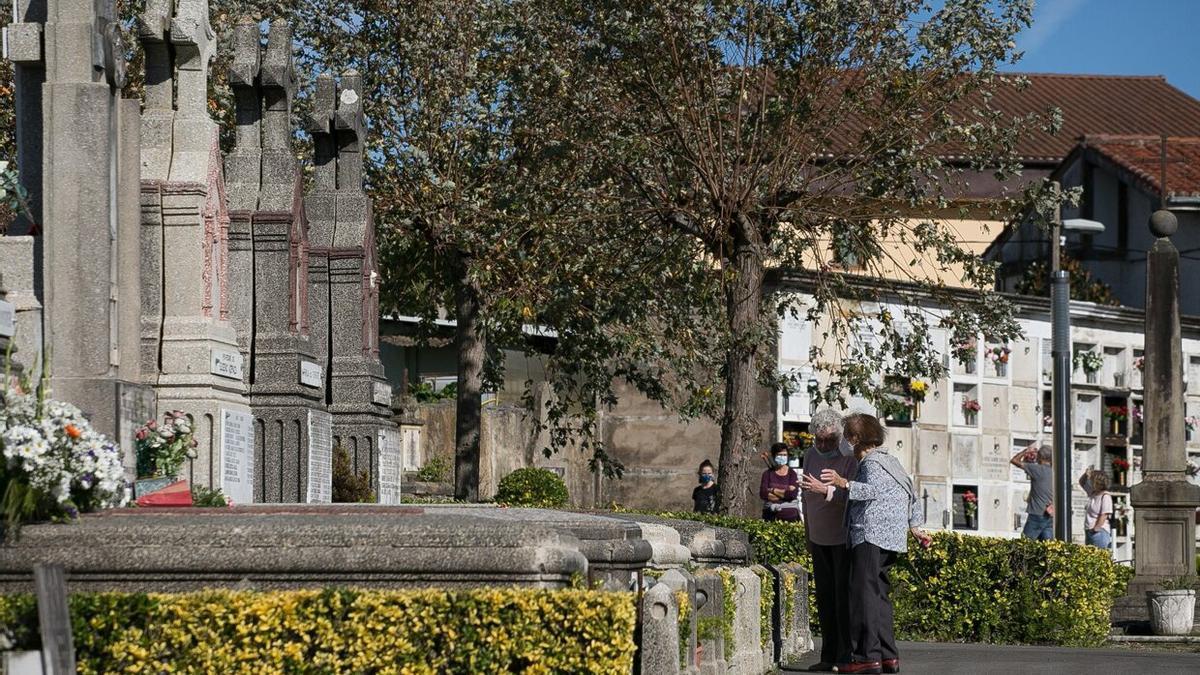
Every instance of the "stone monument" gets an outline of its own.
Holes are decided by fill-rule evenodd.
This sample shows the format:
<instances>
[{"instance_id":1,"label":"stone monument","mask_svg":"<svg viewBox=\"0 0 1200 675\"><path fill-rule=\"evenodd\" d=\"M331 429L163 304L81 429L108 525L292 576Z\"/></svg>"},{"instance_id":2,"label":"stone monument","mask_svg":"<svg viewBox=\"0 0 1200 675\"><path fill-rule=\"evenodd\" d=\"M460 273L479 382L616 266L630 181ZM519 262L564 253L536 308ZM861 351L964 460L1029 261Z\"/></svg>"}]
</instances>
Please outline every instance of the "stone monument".
<instances>
[{"instance_id":1,"label":"stone monument","mask_svg":"<svg viewBox=\"0 0 1200 675\"><path fill-rule=\"evenodd\" d=\"M369 471L373 490L380 491L380 465L392 466L393 461L383 456L400 453L398 432L391 418L392 393L378 356L379 288L371 202L362 189L363 142L365 131L362 104L362 77L351 69L336 84L329 72L318 76L309 126L314 140L314 189L305 197L305 208L310 217L310 317L328 317L327 323L312 326L313 349L328 358L328 390L326 400L333 417L333 440L349 452L355 472Z\"/></svg>"},{"instance_id":2,"label":"stone monument","mask_svg":"<svg viewBox=\"0 0 1200 675\"><path fill-rule=\"evenodd\" d=\"M1151 215L1150 228L1157 238L1148 255L1145 324L1145 352L1144 385L1145 398L1143 480L1131 488L1130 499L1135 518L1135 575L1125 596L1114 606L1114 618L1119 621L1147 620L1146 590L1158 590L1161 580L1195 574L1195 512L1200 503L1200 487L1187 482L1186 466L1182 352L1179 301L1179 253L1169 239L1179 227L1175 215L1164 209Z\"/></svg>"},{"instance_id":3,"label":"stone monument","mask_svg":"<svg viewBox=\"0 0 1200 675\"><path fill-rule=\"evenodd\" d=\"M21 333L26 359L44 359L49 366L54 397L74 402L88 415L94 426L132 452L132 418L154 394L139 384L138 327L140 304L138 202L139 102L119 97L125 82L125 65L115 0L15 0L13 23L6 32L7 52L15 67L19 171L27 191L33 223L18 218L13 234L34 234L21 260L13 262L12 276L21 287L31 286L36 299L21 298ZM40 302L41 326L37 324Z\"/></svg>"},{"instance_id":4,"label":"stone monument","mask_svg":"<svg viewBox=\"0 0 1200 675\"><path fill-rule=\"evenodd\" d=\"M271 24L265 55L260 52L258 25L244 22L235 29L234 61L230 74L237 100L237 148L226 158L226 173L230 180L231 223L248 226L250 246L230 254L239 262L230 283L246 296L234 301L230 319L241 328L240 343L248 345L250 400L255 423L255 463L254 500L270 502L329 501L331 493L331 418L325 407L325 366L312 352L308 331L308 227L303 208L301 172L291 151L291 103L296 87L290 25L279 20Z\"/></svg>"},{"instance_id":5,"label":"stone monument","mask_svg":"<svg viewBox=\"0 0 1200 675\"><path fill-rule=\"evenodd\" d=\"M142 322L142 363L148 368L142 377L157 387L159 412L177 408L193 416L199 457L190 463L187 476L197 485L225 488L242 493L251 473L252 451L248 444L250 420L243 373L244 366L235 331L228 321L228 215L216 124L207 113L208 66L216 48L206 0L148 0L138 32L146 53L146 90L142 156L143 305Z\"/></svg>"}]
</instances>

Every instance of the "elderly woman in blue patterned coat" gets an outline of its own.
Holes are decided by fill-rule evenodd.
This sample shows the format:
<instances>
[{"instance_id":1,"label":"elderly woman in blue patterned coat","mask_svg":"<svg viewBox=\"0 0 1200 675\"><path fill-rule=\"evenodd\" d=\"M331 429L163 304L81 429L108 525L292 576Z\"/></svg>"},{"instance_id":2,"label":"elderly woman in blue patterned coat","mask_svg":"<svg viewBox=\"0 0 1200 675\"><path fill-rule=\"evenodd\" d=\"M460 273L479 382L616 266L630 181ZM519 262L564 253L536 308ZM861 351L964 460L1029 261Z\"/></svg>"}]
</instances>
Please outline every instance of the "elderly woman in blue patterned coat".
<instances>
[{"instance_id":1,"label":"elderly woman in blue patterned coat","mask_svg":"<svg viewBox=\"0 0 1200 675\"><path fill-rule=\"evenodd\" d=\"M900 671L894 635L889 572L899 553L906 551L909 531L926 547L930 538L918 528L924 521L911 480L898 460L881 447L884 441L884 429L876 417L865 414L854 414L845 418L843 439L852 446L859 461L857 474L851 481L832 470L823 471L820 478L826 484L847 492L848 545L851 549L850 596L849 610L850 628L849 642L851 662L838 665L838 673L893 673Z\"/></svg>"}]
</instances>

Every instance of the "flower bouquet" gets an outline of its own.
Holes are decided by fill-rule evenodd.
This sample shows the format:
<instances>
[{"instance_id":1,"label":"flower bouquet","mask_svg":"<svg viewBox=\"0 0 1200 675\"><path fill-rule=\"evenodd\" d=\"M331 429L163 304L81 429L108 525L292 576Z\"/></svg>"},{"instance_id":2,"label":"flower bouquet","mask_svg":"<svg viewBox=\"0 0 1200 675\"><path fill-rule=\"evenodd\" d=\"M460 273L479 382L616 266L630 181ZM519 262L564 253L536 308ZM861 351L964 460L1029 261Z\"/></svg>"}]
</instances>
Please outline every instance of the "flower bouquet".
<instances>
[{"instance_id":1,"label":"flower bouquet","mask_svg":"<svg viewBox=\"0 0 1200 675\"><path fill-rule=\"evenodd\" d=\"M1126 481L1127 473L1130 467L1130 463L1122 457L1114 457L1111 462L1113 472L1114 484L1121 486L1126 486Z\"/></svg>"},{"instance_id":2,"label":"flower bouquet","mask_svg":"<svg viewBox=\"0 0 1200 675\"><path fill-rule=\"evenodd\" d=\"M1002 376L1006 375L1006 368L1010 358L1011 350L1008 346L996 346L991 348L984 354L988 361L992 363L994 369L997 376Z\"/></svg>"},{"instance_id":3,"label":"flower bouquet","mask_svg":"<svg viewBox=\"0 0 1200 675\"><path fill-rule=\"evenodd\" d=\"M964 415L964 420L967 426L974 426L977 414L981 410L981 406L978 400L969 398L964 396L962 404L962 408Z\"/></svg>"},{"instance_id":4,"label":"flower bouquet","mask_svg":"<svg viewBox=\"0 0 1200 675\"><path fill-rule=\"evenodd\" d=\"M908 391L909 397L916 402L924 402L929 387L928 383L922 380L913 378L909 382Z\"/></svg>"},{"instance_id":5,"label":"flower bouquet","mask_svg":"<svg viewBox=\"0 0 1200 675\"><path fill-rule=\"evenodd\" d=\"M196 458L197 441L193 438L193 422L190 416L181 411L175 410L164 414L162 425L151 419L135 433L138 480L135 484L135 491L140 505L147 505L155 501L145 499L155 492L170 491L166 496L175 495L179 498L168 499L169 505L183 505L183 497L186 493L186 503L191 504L190 492L185 485L178 485L178 477L185 460Z\"/></svg>"},{"instance_id":6,"label":"flower bouquet","mask_svg":"<svg viewBox=\"0 0 1200 675\"><path fill-rule=\"evenodd\" d=\"M5 536L16 536L22 524L34 522L70 520L80 513L122 504L124 497L124 472L118 447L103 435L95 431L79 409L71 404L47 398L45 380L33 392L26 384L10 388L6 382L0 382L0 453L4 460L0 465L0 496L3 506L3 531Z\"/></svg>"},{"instance_id":7,"label":"flower bouquet","mask_svg":"<svg viewBox=\"0 0 1200 675\"><path fill-rule=\"evenodd\" d=\"M1129 418L1129 408L1125 406L1112 405L1105 408L1104 413L1105 418L1109 420L1111 427L1111 435L1120 435L1120 424Z\"/></svg>"},{"instance_id":8,"label":"flower bouquet","mask_svg":"<svg viewBox=\"0 0 1200 675\"><path fill-rule=\"evenodd\" d=\"M1083 350L1075 352L1073 359L1073 364L1075 368L1083 370L1089 383L1095 383L1096 375L1103 366L1103 357L1100 353L1089 350Z\"/></svg>"},{"instance_id":9,"label":"flower bouquet","mask_svg":"<svg viewBox=\"0 0 1200 675\"><path fill-rule=\"evenodd\" d=\"M963 510L968 528L975 528L975 521L978 509L978 497L972 490L967 490L962 494Z\"/></svg>"},{"instance_id":10,"label":"flower bouquet","mask_svg":"<svg viewBox=\"0 0 1200 675\"><path fill-rule=\"evenodd\" d=\"M1139 356L1134 359L1133 366L1139 371L1144 371L1145 363L1145 356Z\"/></svg>"},{"instance_id":11,"label":"flower bouquet","mask_svg":"<svg viewBox=\"0 0 1200 675\"><path fill-rule=\"evenodd\" d=\"M977 347L975 338L969 338L959 342L953 346L952 353L956 361L963 365L966 373L973 373L975 369L976 349Z\"/></svg>"}]
</instances>

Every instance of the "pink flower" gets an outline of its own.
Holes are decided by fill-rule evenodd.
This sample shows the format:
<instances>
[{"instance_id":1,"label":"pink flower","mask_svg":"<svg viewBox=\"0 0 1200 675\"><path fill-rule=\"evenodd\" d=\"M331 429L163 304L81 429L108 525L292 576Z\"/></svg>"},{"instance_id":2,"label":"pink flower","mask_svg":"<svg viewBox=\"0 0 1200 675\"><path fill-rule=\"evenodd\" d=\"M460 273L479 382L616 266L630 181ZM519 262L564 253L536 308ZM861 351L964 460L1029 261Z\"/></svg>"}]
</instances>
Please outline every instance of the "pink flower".
<instances>
[{"instance_id":1,"label":"pink flower","mask_svg":"<svg viewBox=\"0 0 1200 675\"><path fill-rule=\"evenodd\" d=\"M139 441L145 440L148 432L144 429L140 429L135 435L135 439Z\"/></svg>"},{"instance_id":2,"label":"pink flower","mask_svg":"<svg viewBox=\"0 0 1200 675\"><path fill-rule=\"evenodd\" d=\"M151 430L153 430L157 428L157 424L155 420L151 420L147 422L146 427Z\"/></svg>"}]
</instances>

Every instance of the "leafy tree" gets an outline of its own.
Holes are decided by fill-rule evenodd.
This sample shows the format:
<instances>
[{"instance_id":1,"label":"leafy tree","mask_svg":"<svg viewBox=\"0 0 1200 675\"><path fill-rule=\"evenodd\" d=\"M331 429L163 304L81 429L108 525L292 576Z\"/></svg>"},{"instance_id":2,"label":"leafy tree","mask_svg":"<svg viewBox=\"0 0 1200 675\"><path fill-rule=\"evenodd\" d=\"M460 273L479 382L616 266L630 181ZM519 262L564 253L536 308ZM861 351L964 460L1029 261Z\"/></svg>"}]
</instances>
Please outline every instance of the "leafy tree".
<instances>
[{"instance_id":1,"label":"leafy tree","mask_svg":"<svg viewBox=\"0 0 1200 675\"><path fill-rule=\"evenodd\" d=\"M750 461L762 432L753 416L761 384L797 386L774 378L774 318L792 312L822 323L826 344L817 366L827 373L823 400L838 401L849 391L878 395L883 365L899 361L898 373L935 378L945 370L929 339L930 326L940 323L959 335L974 335L986 324L989 336L1002 339L1018 330L1006 306L991 294L992 267L960 246L954 230L931 214L955 214L952 199L973 171L991 172L1004 181L1020 169L1011 148L1023 129L1056 121L1032 116L1009 120L989 104L995 91L1020 84L998 74L999 67L1016 59L1013 39L1031 21L1031 3L1024 0L949 0L935 9L922 0L664 0L658 3L539 1L537 31L559 68L535 107L543 118L536 128L561 140L563 162L595 166L596 183L585 208L614 218L647 219L666 234L685 237L711 267L685 311L707 317L712 297L720 298L719 329L708 338L723 355L720 475L722 506L734 512L747 510ZM862 289L846 271L846 261L862 274L902 274L915 288L897 286L889 292L907 305L901 317L871 307L879 292ZM767 269L773 265L806 272L813 281L813 303L800 308L787 293L764 297ZM1014 195L993 204L992 218L1007 219L1029 195ZM938 276L954 269L977 295L950 293ZM951 311L933 316L917 302L930 293ZM883 335L878 344L854 339L865 326ZM831 241L844 258L831 257Z\"/></svg>"},{"instance_id":2,"label":"leafy tree","mask_svg":"<svg viewBox=\"0 0 1200 675\"><path fill-rule=\"evenodd\" d=\"M1070 295L1072 299L1111 306L1120 306L1120 302L1109 285L1093 277L1078 259L1062 254L1060 263L1063 270L1067 271L1070 284ZM1047 264L1041 261L1035 261L1027 267L1016 287L1016 291L1021 294L1045 297L1049 296L1048 278L1049 274Z\"/></svg>"}]
</instances>

